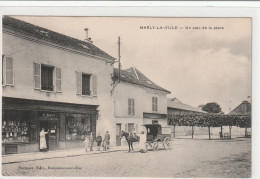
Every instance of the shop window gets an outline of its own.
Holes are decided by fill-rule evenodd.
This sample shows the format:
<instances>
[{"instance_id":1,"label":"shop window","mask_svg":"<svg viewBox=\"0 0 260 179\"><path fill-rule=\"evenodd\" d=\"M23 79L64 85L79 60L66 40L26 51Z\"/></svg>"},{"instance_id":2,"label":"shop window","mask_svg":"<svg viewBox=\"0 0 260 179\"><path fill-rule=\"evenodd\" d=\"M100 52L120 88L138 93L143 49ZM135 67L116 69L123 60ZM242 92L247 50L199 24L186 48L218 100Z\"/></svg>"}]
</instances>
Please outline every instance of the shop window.
<instances>
[{"instance_id":1,"label":"shop window","mask_svg":"<svg viewBox=\"0 0 260 179\"><path fill-rule=\"evenodd\" d=\"M158 101L157 97L152 97L152 110L153 112L157 112L158 110Z\"/></svg>"},{"instance_id":2,"label":"shop window","mask_svg":"<svg viewBox=\"0 0 260 179\"><path fill-rule=\"evenodd\" d=\"M90 132L92 132L90 115L82 114L66 114L66 140L84 140L84 138L85 136L90 134Z\"/></svg>"},{"instance_id":3,"label":"shop window","mask_svg":"<svg viewBox=\"0 0 260 179\"><path fill-rule=\"evenodd\" d=\"M2 126L2 143L25 143L29 142L30 130L30 115L29 111L19 111L9 110L5 110L3 111Z\"/></svg>"},{"instance_id":4,"label":"shop window","mask_svg":"<svg viewBox=\"0 0 260 179\"><path fill-rule=\"evenodd\" d=\"M135 115L134 103L134 99L128 99L128 115L133 116Z\"/></svg>"},{"instance_id":5,"label":"shop window","mask_svg":"<svg viewBox=\"0 0 260 179\"><path fill-rule=\"evenodd\" d=\"M93 74L87 74L80 72L76 72L77 92L78 95L89 96L97 96L97 76Z\"/></svg>"}]
</instances>

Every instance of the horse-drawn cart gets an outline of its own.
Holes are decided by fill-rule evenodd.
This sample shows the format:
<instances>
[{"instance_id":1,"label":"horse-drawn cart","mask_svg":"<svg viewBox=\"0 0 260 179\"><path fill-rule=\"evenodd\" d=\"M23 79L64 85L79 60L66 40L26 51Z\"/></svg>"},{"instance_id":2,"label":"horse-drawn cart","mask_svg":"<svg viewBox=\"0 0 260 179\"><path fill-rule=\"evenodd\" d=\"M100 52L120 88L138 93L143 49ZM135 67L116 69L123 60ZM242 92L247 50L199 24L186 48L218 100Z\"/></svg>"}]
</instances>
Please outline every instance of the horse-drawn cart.
<instances>
[{"instance_id":1,"label":"horse-drawn cart","mask_svg":"<svg viewBox=\"0 0 260 179\"><path fill-rule=\"evenodd\" d=\"M154 150L158 150L159 148L159 144L161 143L166 150L171 149L172 144L171 135L171 128L167 127L163 127L159 124L145 124L144 126L146 127L147 135L147 145L148 145Z\"/></svg>"}]
</instances>

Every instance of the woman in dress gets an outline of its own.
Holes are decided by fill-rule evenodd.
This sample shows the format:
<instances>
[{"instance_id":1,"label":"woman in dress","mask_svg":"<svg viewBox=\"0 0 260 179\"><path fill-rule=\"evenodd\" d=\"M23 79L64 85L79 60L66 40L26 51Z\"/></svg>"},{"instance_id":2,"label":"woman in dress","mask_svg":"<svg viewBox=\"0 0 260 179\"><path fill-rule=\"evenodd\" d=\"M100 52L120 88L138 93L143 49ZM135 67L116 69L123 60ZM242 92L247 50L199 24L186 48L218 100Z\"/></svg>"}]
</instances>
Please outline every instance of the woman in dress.
<instances>
[{"instance_id":1,"label":"woman in dress","mask_svg":"<svg viewBox=\"0 0 260 179\"><path fill-rule=\"evenodd\" d=\"M140 135L139 145L140 151L141 152L143 153L146 152L147 148L146 147L146 142L147 138L146 140L146 135L143 130Z\"/></svg>"},{"instance_id":2,"label":"woman in dress","mask_svg":"<svg viewBox=\"0 0 260 179\"><path fill-rule=\"evenodd\" d=\"M44 128L42 128L42 131L40 133L40 151L46 151L47 149L47 145L45 135L48 134L49 130L46 132L45 133Z\"/></svg>"}]
</instances>

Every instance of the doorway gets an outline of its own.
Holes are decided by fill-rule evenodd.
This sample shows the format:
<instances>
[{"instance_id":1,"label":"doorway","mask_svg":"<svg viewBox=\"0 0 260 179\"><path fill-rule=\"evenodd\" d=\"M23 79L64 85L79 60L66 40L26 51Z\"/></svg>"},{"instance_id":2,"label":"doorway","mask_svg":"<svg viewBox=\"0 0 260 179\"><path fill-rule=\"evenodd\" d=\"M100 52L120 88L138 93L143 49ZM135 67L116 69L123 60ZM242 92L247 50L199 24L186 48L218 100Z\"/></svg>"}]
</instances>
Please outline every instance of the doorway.
<instances>
[{"instance_id":1,"label":"doorway","mask_svg":"<svg viewBox=\"0 0 260 179\"><path fill-rule=\"evenodd\" d=\"M45 135L47 145L47 149L50 150L54 150L58 148L58 121L56 120L43 120L41 121L40 122L40 130L38 131L41 131L43 127L44 129L44 131L47 132L49 130L48 134Z\"/></svg>"},{"instance_id":2,"label":"doorway","mask_svg":"<svg viewBox=\"0 0 260 179\"><path fill-rule=\"evenodd\" d=\"M121 146L121 139L120 135L121 129L121 124L116 124L116 146Z\"/></svg>"}]
</instances>

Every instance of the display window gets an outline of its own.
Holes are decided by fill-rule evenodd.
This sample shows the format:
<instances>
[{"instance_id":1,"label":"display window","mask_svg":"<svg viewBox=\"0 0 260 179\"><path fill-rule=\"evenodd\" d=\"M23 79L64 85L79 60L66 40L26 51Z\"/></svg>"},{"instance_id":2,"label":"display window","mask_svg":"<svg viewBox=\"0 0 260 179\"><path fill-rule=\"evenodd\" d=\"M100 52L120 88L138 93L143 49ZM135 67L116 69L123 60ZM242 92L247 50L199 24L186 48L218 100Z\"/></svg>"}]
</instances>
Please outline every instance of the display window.
<instances>
[{"instance_id":1,"label":"display window","mask_svg":"<svg viewBox=\"0 0 260 179\"><path fill-rule=\"evenodd\" d=\"M30 112L28 111L5 110L4 110L2 116L2 143L27 143L29 142L30 130L29 125L30 127Z\"/></svg>"},{"instance_id":2,"label":"display window","mask_svg":"<svg viewBox=\"0 0 260 179\"><path fill-rule=\"evenodd\" d=\"M84 140L85 136L89 134L91 131L91 124L90 115L82 114L66 114L66 140Z\"/></svg>"}]
</instances>

